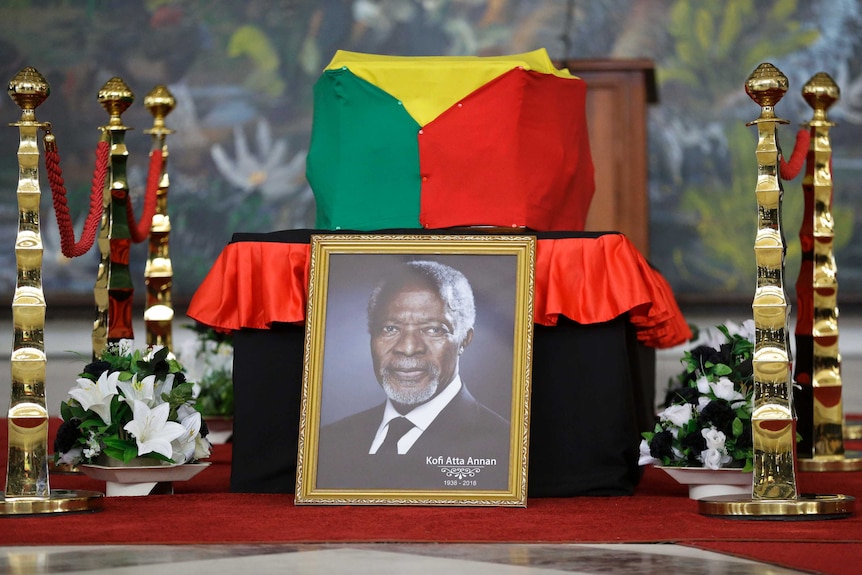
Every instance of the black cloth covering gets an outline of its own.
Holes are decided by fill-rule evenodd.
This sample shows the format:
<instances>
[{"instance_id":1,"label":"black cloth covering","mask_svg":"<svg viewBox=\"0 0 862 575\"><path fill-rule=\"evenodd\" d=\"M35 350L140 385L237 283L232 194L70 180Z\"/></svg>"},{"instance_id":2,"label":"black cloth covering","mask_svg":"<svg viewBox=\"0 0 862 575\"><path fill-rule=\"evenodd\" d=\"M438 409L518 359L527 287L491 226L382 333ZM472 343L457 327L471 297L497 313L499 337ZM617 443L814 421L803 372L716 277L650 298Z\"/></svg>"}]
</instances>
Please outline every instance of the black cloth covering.
<instances>
[{"instance_id":1,"label":"black cloth covering","mask_svg":"<svg viewBox=\"0 0 862 575\"><path fill-rule=\"evenodd\" d=\"M562 317L556 327L536 325L534 335L528 490L530 497L597 495L630 495L639 481L638 453L639 431L653 427L653 413L655 350L638 344L632 325L623 316L602 324L581 325ZM269 330L239 330L234 333L234 370L235 404L231 490L235 492L290 493L294 492L303 365L304 325L278 324Z\"/></svg>"}]
</instances>

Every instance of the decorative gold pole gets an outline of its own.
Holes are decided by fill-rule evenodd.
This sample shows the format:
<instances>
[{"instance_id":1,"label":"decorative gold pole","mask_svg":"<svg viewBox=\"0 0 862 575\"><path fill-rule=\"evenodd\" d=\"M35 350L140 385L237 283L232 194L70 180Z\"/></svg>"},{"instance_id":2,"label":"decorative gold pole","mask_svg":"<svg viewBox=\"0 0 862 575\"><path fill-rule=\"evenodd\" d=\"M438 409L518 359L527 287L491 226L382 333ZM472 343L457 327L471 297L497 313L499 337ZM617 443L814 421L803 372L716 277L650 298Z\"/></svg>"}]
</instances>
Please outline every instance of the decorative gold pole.
<instances>
[{"instance_id":1,"label":"decorative gold pole","mask_svg":"<svg viewBox=\"0 0 862 575\"><path fill-rule=\"evenodd\" d=\"M49 84L34 68L28 67L17 74L8 84L8 94L23 111L19 121L11 125L19 128L18 231L15 247L17 267L17 282L12 304L13 318L13 346L11 358L11 399L8 414L8 454L5 495L0 501L0 515L18 515L93 510L100 504L101 494L93 492L51 491L49 483L48 439L48 415L45 392L46 357L44 347L44 324L46 307L41 278L43 247L40 231L40 200L38 131L50 125L36 121L35 110L50 94Z\"/></svg>"},{"instance_id":2,"label":"decorative gold pole","mask_svg":"<svg viewBox=\"0 0 862 575\"><path fill-rule=\"evenodd\" d=\"M110 116L109 124L101 127L102 137L110 143L111 150L108 175L104 191L102 220L98 236L100 260L94 291L96 314L92 337L94 358L99 358L106 349L117 345L131 347L134 336L132 322L133 287L129 266L129 257L132 240L127 218L129 195L126 173L128 150L125 143L125 134L130 128L123 124L121 116L134 101L134 95L122 79L115 77L108 81L98 93L98 100Z\"/></svg>"},{"instance_id":3,"label":"decorative gold pole","mask_svg":"<svg viewBox=\"0 0 862 575\"><path fill-rule=\"evenodd\" d=\"M806 471L845 471L862 470L862 459L858 453L846 453L844 446L844 423L837 298L838 287L836 262L833 251L834 225L832 214L833 183L832 172L832 153L829 131L835 124L828 119L827 111L840 97L839 87L827 73L819 72L803 86L802 95L813 111L813 118L807 125L811 136L803 185L806 200L806 217L812 234L804 244L810 244L810 264L807 278L800 277L800 282L807 280L810 286L807 290L797 290L812 300L805 306L810 317L798 321L811 327L810 338L803 338L811 358L810 381L802 382L801 389L810 396L804 407L798 403L799 430L805 441L799 445L799 467Z\"/></svg>"},{"instance_id":4,"label":"decorative gold pole","mask_svg":"<svg viewBox=\"0 0 862 575\"><path fill-rule=\"evenodd\" d=\"M157 192L156 209L150 229L148 258L145 270L146 302L144 315L147 346L160 345L172 349L172 324L174 313L171 294L173 273L169 250L169 239L171 226L167 208L168 204L169 179L167 169L168 148L165 142L167 135L174 132L165 126L165 118L175 107L175 99L166 86L157 86L144 98L144 105L154 117L153 127L144 132L153 135L152 152L161 150L163 162Z\"/></svg>"},{"instance_id":5,"label":"decorative gold pole","mask_svg":"<svg viewBox=\"0 0 862 575\"><path fill-rule=\"evenodd\" d=\"M755 191L757 202L757 229L754 248L757 269L755 294L752 307L755 327L755 341L753 358L754 402L752 417L753 443L753 485L751 499L739 500L736 496L707 498L699 501L699 511L707 515L740 516L763 519L808 519L846 516L853 513L855 498L841 495L798 495L796 481L795 458L796 451L788 322L789 309L784 284L784 267L785 249L781 215L783 190L779 170L780 149L778 144L777 125L788 122L777 117L774 108L788 89L787 77L771 64L763 63L755 70L746 82L746 92L761 108L760 117L747 125L757 125L758 141L756 149L758 173Z\"/></svg>"}]
</instances>

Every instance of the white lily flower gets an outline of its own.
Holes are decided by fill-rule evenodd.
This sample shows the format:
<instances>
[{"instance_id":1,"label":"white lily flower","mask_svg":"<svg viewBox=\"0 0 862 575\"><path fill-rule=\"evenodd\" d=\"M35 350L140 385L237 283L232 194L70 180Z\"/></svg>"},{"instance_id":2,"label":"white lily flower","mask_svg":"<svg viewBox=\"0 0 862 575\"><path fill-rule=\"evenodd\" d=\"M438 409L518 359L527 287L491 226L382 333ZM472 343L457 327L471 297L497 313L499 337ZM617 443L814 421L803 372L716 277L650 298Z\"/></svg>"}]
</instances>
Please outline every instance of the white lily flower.
<instances>
[{"instance_id":1,"label":"white lily flower","mask_svg":"<svg viewBox=\"0 0 862 575\"><path fill-rule=\"evenodd\" d=\"M198 434L195 440L195 447L194 458L195 460L204 459L210 456L212 449L212 445L208 439Z\"/></svg>"},{"instance_id":2,"label":"white lily flower","mask_svg":"<svg viewBox=\"0 0 862 575\"><path fill-rule=\"evenodd\" d=\"M156 381L154 385L154 394L153 405L157 405L164 402L162 395L165 394L169 394L173 388L175 378L175 374L169 373L164 380Z\"/></svg>"},{"instance_id":3,"label":"white lily flower","mask_svg":"<svg viewBox=\"0 0 862 575\"><path fill-rule=\"evenodd\" d=\"M185 433L185 427L177 422L167 421L169 414L170 406L166 403L162 403L151 409L147 404L136 399L133 404L133 420L125 425L124 429L134 436L137 444L139 456L155 452L169 458L172 456L172 449L171 442Z\"/></svg>"},{"instance_id":4,"label":"white lily flower","mask_svg":"<svg viewBox=\"0 0 862 575\"><path fill-rule=\"evenodd\" d=\"M109 373L103 372L96 382L86 378L77 378L77 386L69 391L69 396L78 401L85 410L91 410L99 415L106 424L111 424L111 416L110 407L112 398L117 392L118 379L121 373L117 372Z\"/></svg>"},{"instance_id":5,"label":"white lily flower","mask_svg":"<svg viewBox=\"0 0 862 575\"><path fill-rule=\"evenodd\" d=\"M180 414L180 422L184 429L184 433L170 443L173 451L172 458L176 463L184 463L193 459L196 451L196 439L199 434L201 426L201 413L194 411L191 413L187 413L184 417Z\"/></svg>"},{"instance_id":6,"label":"white lily flower","mask_svg":"<svg viewBox=\"0 0 862 575\"><path fill-rule=\"evenodd\" d=\"M211 453L212 445L209 440L200 435L200 427L203 425L199 423L197 427L197 431L194 437L194 453L192 459L197 460L209 457ZM198 421L202 420L201 414L190 404L186 403L178 407L178 418L185 425L187 418L197 417Z\"/></svg>"},{"instance_id":7,"label":"white lily flower","mask_svg":"<svg viewBox=\"0 0 862 575\"><path fill-rule=\"evenodd\" d=\"M131 380L118 382L118 386L123 394L122 400L130 404L135 400L142 401L152 408L154 397L154 392L155 376L151 375L138 382L138 374L134 374Z\"/></svg>"},{"instance_id":8,"label":"white lily flower","mask_svg":"<svg viewBox=\"0 0 862 575\"><path fill-rule=\"evenodd\" d=\"M198 413L190 403L185 403L177 407L177 416L179 421L181 422L187 418L194 415L196 413Z\"/></svg>"}]
</instances>

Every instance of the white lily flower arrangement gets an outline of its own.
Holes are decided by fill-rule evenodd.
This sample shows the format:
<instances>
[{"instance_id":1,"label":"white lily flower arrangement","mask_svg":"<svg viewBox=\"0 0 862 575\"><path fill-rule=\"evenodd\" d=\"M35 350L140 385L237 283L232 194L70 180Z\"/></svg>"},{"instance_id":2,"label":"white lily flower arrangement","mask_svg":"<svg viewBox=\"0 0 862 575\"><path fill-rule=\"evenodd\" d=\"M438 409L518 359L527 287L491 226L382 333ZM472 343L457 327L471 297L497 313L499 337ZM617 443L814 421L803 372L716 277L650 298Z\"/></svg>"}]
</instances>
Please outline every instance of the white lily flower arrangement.
<instances>
[{"instance_id":1,"label":"white lily flower arrangement","mask_svg":"<svg viewBox=\"0 0 862 575\"><path fill-rule=\"evenodd\" d=\"M753 406L753 385L752 362L755 332L753 319L738 325L730 322L705 330L693 348L684 352L681 362L684 368L677 376L671 378L664 407L653 430L642 433L639 463L674 467L733 468L751 471L753 455L751 417Z\"/></svg>"},{"instance_id":2,"label":"white lily flower arrangement","mask_svg":"<svg viewBox=\"0 0 862 575\"><path fill-rule=\"evenodd\" d=\"M69 466L104 463L106 458L125 465L139 457L157 460L158 464L185 464L209 457L212 448L206 437L208 431L193 398L193 383L187 380L182 367L169 353L167 348L157 347L147 353L118 349L105 352L99 360L89 363L79 375L75 386L69 392L70 399L61 403L62 422L54 444L56 464Z\"/></svg>"}]
</instances>

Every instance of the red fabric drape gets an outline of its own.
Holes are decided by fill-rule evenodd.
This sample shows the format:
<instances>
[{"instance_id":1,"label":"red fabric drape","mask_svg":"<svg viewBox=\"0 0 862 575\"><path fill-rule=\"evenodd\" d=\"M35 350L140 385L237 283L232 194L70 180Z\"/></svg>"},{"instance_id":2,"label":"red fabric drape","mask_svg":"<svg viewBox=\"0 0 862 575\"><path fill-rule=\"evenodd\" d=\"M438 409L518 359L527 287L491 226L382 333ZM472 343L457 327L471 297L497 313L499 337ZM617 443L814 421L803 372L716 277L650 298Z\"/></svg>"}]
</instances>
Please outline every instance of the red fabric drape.
<instances>
[{"instance_id":1,"label":"red fabric drape","mask_svg":"<svg viewBox=\"0 0 862 575\"><path fill-rule=\"evenodd\" d=\"M272 242L241 242L227 245L194 295L187 312L188 316L220 331L231 331L244 328L268 329L273 322L297 323L304 322L307 297L308 270L310 245Z\"/></svg>"},{"instance_id":2,"label":"red fabric drape","mask_svg":"<svg viewBox=\"0 0 862 575\"><path fill-rule=\"evenodd\" d=\"M534 321L543 325L555 325L560 314L582 324L606 322L627 313L641 342L647 346L661 348L679 345L691 338L691 332L680 311L670 287L661 275L653 269L625 236L618 234L607 234L594 238L538 239L537 244L534 303ZM187 313L193 319L221 331L230 331L244 328L267 329L274 323L300 323L305 321L309 254L310 246L306 244L249 241L229 244L223 251L193 297Z\"/></svg>"},{"instance_id":3,"label":"red fabric drape","mask_svg":"<svg viewBox=\"0 0 862 575\"><path fill-rule=\"evenodd\" d=\"M514 69L479 88L423 127L418 136L420 169L422 181L420 221L424 227L434 229L459 226L486 225L562 231L583 230L595 187L585 111L586 83L579 79L565 79L553 75Z\"/></svg>"}]
</instances>

